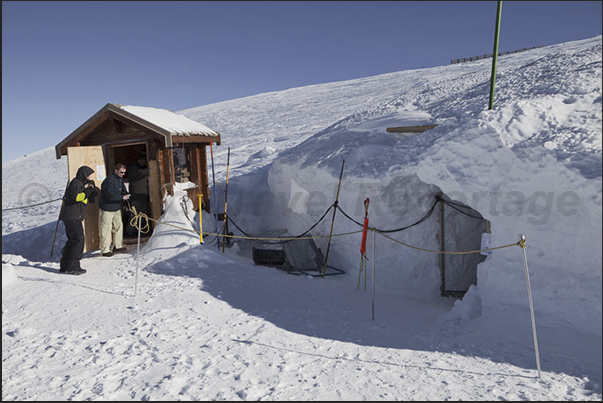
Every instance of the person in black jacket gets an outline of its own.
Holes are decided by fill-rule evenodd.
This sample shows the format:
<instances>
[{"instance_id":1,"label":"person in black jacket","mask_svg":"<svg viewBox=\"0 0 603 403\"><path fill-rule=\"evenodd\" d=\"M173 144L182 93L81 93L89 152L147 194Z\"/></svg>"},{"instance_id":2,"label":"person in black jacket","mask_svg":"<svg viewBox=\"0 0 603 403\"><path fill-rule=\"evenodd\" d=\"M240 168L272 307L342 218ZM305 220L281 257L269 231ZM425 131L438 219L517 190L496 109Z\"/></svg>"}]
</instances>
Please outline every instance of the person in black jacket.
<instances>
[{"instance_id":1,"label":"person in black jacket","mask_svg":"<svg viewBox=\"0 0 603 403\"><path fill-rule=\"evenodd\" d=\"M64 273L77 275L85 273L87 271L81 268L80 263L83 253L85 242L83 227L82 222L85 218L87 202L94 203L94 197L99 193L95 190L94 181L90 178L95 171L91 168L84 165L79 168L74 179L73 178L69 184L63 198L64 202L59 217L64 222L67 237L67 241L62 251L62 257L60 261L60 272Z\"/></svg>"},{"instance_id":2,"label":"person in black jacket","mask_svg":"<svg viewBox=\"0 0 603 403\"><path fill-rule=\"evenodd\" d=\"M115 253L125 252L126 249L123 244L122 204L124 200L128 200L130 196L127 191L122 179L126 171L125 165L121 164L116 164L114 171L104 181L101 187L101 193L99 202L100 214L100 239L102 256L110 257ZM111 241L113 241L114 251L111 250Z\"/></svg>"}]
</instances>

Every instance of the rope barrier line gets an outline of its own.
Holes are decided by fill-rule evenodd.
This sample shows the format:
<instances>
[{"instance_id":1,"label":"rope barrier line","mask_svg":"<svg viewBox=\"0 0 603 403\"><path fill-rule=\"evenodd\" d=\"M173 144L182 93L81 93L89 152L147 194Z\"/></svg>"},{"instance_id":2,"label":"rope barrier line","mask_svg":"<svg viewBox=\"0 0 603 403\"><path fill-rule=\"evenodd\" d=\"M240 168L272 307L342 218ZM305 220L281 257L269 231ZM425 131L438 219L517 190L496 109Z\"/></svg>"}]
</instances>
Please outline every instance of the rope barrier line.
<instances>
[{"instance_id":1,"label":"rope barrier line","mask_svg":"<svg viewBox=\"0 0 603 403\"><path fill-rule=\"evenodd\" d=\"M140 216L145 221L145 225L140 230L141 232L146 233L150 230L148 223L148 219L159 224L167 225L175 228L191 232L193 232L198 235L218 236L231 238L255 240L274 240L278 241L289 240L315 239L328 238L328 235L307 237L284 237L279 238L261 237L255 237L231 235L226 235L221 233L201 232L195 231L194 229L186 228L175 225L150 218L144 213L137 213L135 207L130 207L130 211L135 215L130 219L130 223L134 228L138 229L138 225L136 222ZM351 232L333 235L331 236L344 236L364 232L361 230Z\"/></svg>"},{"instance_id":2,"label":"rope barrier line","mask_svg":"<svg viewBox=\"0 0 603 403\"><path fill-rule=\"evenodd\" d=\"M276 238L270 238L250 237L231 235L215 234L213 233L203 232L203 234L208 235L220 236L225 237L242 239L257 240L279 240L277 241L286 240L293 240L312 239L329 238L329 235L319 236L306 237ZM355 234L363 232L361 229L357 231L350 232L330 235L333 237L338 236L343 236Z\"/></svg>"},{"instance_id":3,"label":"rope barrier line","mask_svg":"<svg viewBox=\"0 0 603 403\"><path fill-rule=\"evenodd\" d=\"M144 213L138 213L135 207L129 205L129 210L134 214L129 223L135 228L139 229L137 222L140 219L145 221L145 225L140 228L140 232L147 233L150 229L149 220L153 221L159 224L167 225L181 230L193 232L198 235L217 236L238 239L274 241L285 241L328 238L334 236L346 236L364 232L364 229L340 234L318 236L302 237L304 236L275 238L273 237L257 237L233 235L229 235L221 233L199 232L189 228L182 227L150 218ZM413 249L431 253L442 254L462 255L502 249L514 246L519 246L524 250L526 247L526 242L523 238L518 242L502 246L478 250L457 252L449 251L439 251L426 249L413 246L397 240L385 234L381 231L375 228L369 228L367 229L378 233L382 236L402 245ZM331 209L329 208L327 212Z\"/></svg>"},{"instance_id":4,"label":"rope barrier line","mask_svg":"<svg viewBox=\"0 0 603 403\"><path fill-rule=\"evenodd\" d=\"M439 200L438 198L434 203L427 213L420 219L416 222L410 225L401 228L389 230L374 229L378 231L390 233L395 232L399 232L410 228L419 224L423 222L429 218L433 212ZM363 224L355 220L346 213L340 206L336 206L342 213L347 218L359 226L363 226Z\"/></svg>"},{"instance_id":5,"label":"rope barrier line","mask_svg":"<svg viewBox=\"0 0 603 403\"><path fill-rule=\"evenodd\" d=\"M465 206L449 201L448 201L436 196L436 200L432 206L424 216L416 222L407 226L401 228L389 230L374 229L383 233L385 232L389 233L398 232L408 229L421 223L428 219L434 211L437 204L440 201L448 205L459 212L472 218L479 219L485 219L482 217L477 217L473 215L467 213L459 209L455 206L466 208L470 208L469 206ZM350 217L340 206L336 207L344 214L344 216L359 226L363 226L364 225Z\"/></svg>"},{"instance_id":6,"label":"rope barrier line","mask_svg":"<svg viewBox=\"0 0 603 403\"><path fill-rule=\"evenodd\" d=\"M303 236L312 230L325 218L327 214L334 205L331 205L325 212L321 218L310 228L304 232L293 239L283 240L276 242L261 242L256 239L252 239L252 237L240 228L234 220L229 216L228 219L237 229L247 237L255 242L260 243L265 243L273 245L275 244L286 243L296 239L302 239Z\"/></svg>"},{"instance_id":7,"label":"rope barrier line","mask_svg":"<svg viewBox=\"0 0 603 403\"><path fill-rule=\"evenodd\" d=\"M469 214L468 213L463 211L456 207L456 206L464 208L470 208L472 207L462 205L441 199L441 201L449 206L455 210L469 217L477 219L484 219L483 217L479 217Z\"/></svg>"},{"instance_id":8,"label":"rope barrier line","mask_svg":"<svg viewBox=\"0 0 603 403\"><path fill-rule=\"evenodd\" d=\"M3 212L6 211L14 210L23 209L29 208L46 204L53 202L62 200L62 198L58 198L60 199L56 199L40 203L32 205L4 209L2 209Z\"/></svg>"},{"instance_id":9,"label":"rope barrier line","mask_svg":"<svg viewBox=\"0 0 603 403\"><path fill-rule=\"evenodd\" d=\"M145 223L140 230L141 234L150 232L149 220L153 221L160 224L171 226L178 229L193 232L198 235L202 236L202 234L231 238L253 240L278 241L287 241L307 239L317 239L326 238L329 236L295 237L274 238L270 237L260 237L242 236L221 234L205 232L201 232L152 219L144 213L138 213L135 207L129 206L129 210L134 214L130 221L130 225L135 228L139 229L137 222L140 217ZM520 240L519 242L503 246L479 250L462 252L436 251L412 246L392 238L376 228L367 228L370 230L376 232L389 239L404 246L414 249L427 252L441 254L454 254L459 255L477 253L496 250L518 245L523 249L527 248L525 239ZM28 206L5 209L1 211L23 209L41 205L61 200L62 198ZM330 236L345 236L363 232L363 230L356 231L332 235ZM353 221L358 225L362 225L351 218L338 206L336 206L347 218ZM425 220L423 218L416 223L410 226L413 226ZM323 219L326 214L333 206L331 206L323 216ZM388 230L387 232L394 232L400 230ZM433 208L425 216L429 216ZM304 234L310 231L308 229Z\"/></svg>"},{"instance_id":10,"label":"rope barrier line","mask_svg":"<svg viewBox=\"0 0 603 403\"><path fill-rule=\"evenodd\" d=\"M512 244L491 248L479 250L459 252L443 251L438 251L420 248L406 244L402 242L392 238L373 228L368 229L374 231L381 235L395 242L410 248L422 251L440 254L451 254L460 255L478 253L486 251L489 251L506 248L514 246L520 246L525 249L525 240L517 242Z\"/></svg>"},{"instance_id":11,"label":"rope barrier line","mask_svg":"<svg viewBox=\"0 0 603 403\"><path fill-rule=\"evenodd\" d=\"M148 220L154 221L160 224L167 225L179 229L191 232L193 232L198 235L219 236L238 239L257 240L272 240L277 241L290 240L317 239L328 238L328 235L307 237L284 237L280 238L264 237L255 237L219 234L208 232L199 232L192 229L182 227L152 219L143 213L137 213L135 207L130 208L134 215L130 222L132 226L138 229L138 225L136 223L139 217L145 220L145 225L141 228L141 232L145 233L149 231ZM491 248L479 250L459 252L443 251L438 251L420 248L402 242L392 238L373 228L368 228L368 230L374 231L387 238L406 247L422 251L440 254L455 254L459 255L477 253L507 248L513 246L519 246L525 249L526 245L525 240L520 240L519 242L507 245ZM330 235L333 236L345 236L364 232L362 230L358 230L356 231Z\"/></svg>"}]
</instances>

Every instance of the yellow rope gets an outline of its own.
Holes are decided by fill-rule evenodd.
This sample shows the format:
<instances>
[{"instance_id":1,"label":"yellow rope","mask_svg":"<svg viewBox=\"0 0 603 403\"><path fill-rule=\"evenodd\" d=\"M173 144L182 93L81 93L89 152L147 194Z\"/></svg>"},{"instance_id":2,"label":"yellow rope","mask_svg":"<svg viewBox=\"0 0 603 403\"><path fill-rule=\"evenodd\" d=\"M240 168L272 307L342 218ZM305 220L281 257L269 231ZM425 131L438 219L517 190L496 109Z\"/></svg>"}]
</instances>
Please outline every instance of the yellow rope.
<instances>
[{"instance_id":1,"label":"yellow rope","mask_svg":"<svg viewBox=\"0 0 603 403\"><path fill-rule=\"evenodd\" d=\"M461 252L439 251L424 249L409 245L397 240L390 237L374 229L370 229L389 239L400 244L408 247L414 249L427 252L442 254L454 254L459 255L477 253L488 251L496 250L518 245L524 247L526 247L521 245L521 241L519 242L503 246L485 249L479 250ZM525 246L525 241L523 243Z\"/></svg>"},{"instance_id":2,"label":"yellow rope","mask_svg":"<svg viewBox=\"0 0 603 403\"><path fill-rule=\"evenodd\" d=\"M150 229L150 227L148 221L150 218L144 213L137 213L136 209L134 206L130 206L130 210L134 215L130 221L130 225L135 228L138 229L138 218L141 217L141 221L145 223L140 230L141 233L148 233Z\"/></svg>"}]
</instances>

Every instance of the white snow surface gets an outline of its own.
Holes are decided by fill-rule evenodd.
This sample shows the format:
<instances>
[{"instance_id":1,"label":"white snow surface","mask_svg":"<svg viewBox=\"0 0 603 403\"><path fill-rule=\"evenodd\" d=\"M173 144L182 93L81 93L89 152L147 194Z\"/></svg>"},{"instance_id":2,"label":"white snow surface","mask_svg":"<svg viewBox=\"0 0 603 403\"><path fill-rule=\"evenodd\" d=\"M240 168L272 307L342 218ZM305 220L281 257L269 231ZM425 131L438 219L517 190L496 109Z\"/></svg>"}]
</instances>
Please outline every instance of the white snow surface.
<instances>
[{"instance_id":1,"label":"white snow surface","mask_svg":"<svg viewBox=\"0 0 603 403\"><path fill-rule=\"evenodd\" d=\"M147 107L124 105L118 105L121 109L138 116L153 124L162 128L175 135L195 135L218 136L218 133L202 124L193 120L189 119L182 115L163 109Z\"/></svg>"},{"instance_id":2,"label":"white snow surface","mask_svg":"<svg viewBox=\"0 0 603 403\"><path fill-rule=\"evenodd\" d=\"M438 193L490 221L493 247L510 245L479 259L447 255L447 266L477 265L477 281L462 298L440 296L440 254L409 247L438 251L439 208L423 222L402 232L368 233L366 275L359 276L361 234L359 226L340 213L330 213L311 231L324 254L333 223L328 263L346 274L324 277L294 276L276 268L253 264L250 240L235 239L222 253L210 234L199 244L199 219L189 200L182 209L183 184L178 184L174 197L167 197L161 223L146 244L110 258L101 257L99 251L86 252L81 266L89 271L80 277L58 274L60 251L67 239L61 222L51 256L60 200L23 209L6 210L61 198L67 181L67 160L55 160L54 147L2 164L2 399L9 400L602 400L602 213L601 155L602 119L602 37L597 37L498 57L494 108L488 111L491 59L271 92L178 112L222 133L222 146L213 148L218 205L223 207L229 146L228 215L247 233L262 237L297 236L312 226L334 202L343 165L338 204L354 221L364 220L363 201L368 197L370 227L384 230L401 228L417 222L429 211ZM445 205L445 246L448 251L478 250L483 223ZM541 371L539 378L522 248L514 244L524 235ZM386 127L437 124L424 133L387 133ZM216 232L215 216L202 214L204 232Z\"/></svg>"}]
</instances>

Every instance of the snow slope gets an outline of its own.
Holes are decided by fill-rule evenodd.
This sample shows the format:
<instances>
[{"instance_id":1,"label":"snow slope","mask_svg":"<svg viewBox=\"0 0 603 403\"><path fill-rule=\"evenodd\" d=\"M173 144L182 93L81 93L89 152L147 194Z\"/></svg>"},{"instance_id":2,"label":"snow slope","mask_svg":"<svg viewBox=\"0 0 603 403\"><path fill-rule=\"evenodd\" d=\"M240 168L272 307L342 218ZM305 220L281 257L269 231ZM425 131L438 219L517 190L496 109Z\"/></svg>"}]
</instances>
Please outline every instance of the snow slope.
<instances>
[{"instance_id":1,"label":"snow slope","mask_svg":"<svg viewBox=\"0 0 603 403\"><path fill-rule=\"evenodd\" d=\"M50 255L60 201L18 210L6 210L61 198L67 179L66 159L56 160L51 148L3 164L3 271L3 400L211 400L601 400L601 71L602 41L602 36L499 57L494 110L487 111L491 60L394 73L354 80L296 88L189 109L179 112L221 133L223 146L213 149L217 180L225 186L227 147L231 148L228 213L244 231L261 236L298 235L313 225L334 202L341 168L345 161L338 205L357 222L364 218L363 200L370 197L370 225L383 231L413 224L428 212L437 194L470 207L471 214L490 220L494 246L513 244L524 233L543 378L538 377L521 247L513 245L486 256L447 257L448 266L477 265L477 281L462 299L440 297L439 255L400 245L438 250L438 210L419 225L396 233L369 233L367 292L359 276L360 234L337 236L360 228L340 212L336 213L328 263L346 271L346 275L329 277L291 276L280 270L252 264L250 241L238 240L223 253L213 246L211 235L199 246L198 219L188 202L189 221L181 207L181 190L167 200L163 222L177 226L160 225L146 245L109 259L91 251L81 263L89 272L77 278L58 274L60 249L66 240L62 224L58 226L54 255ZM446 205L446 250L461 251L477 249L485 221L470 218ZM332 219L331 213L311 231L324 253ZM418 134L386 133L386 127L437 124L437 128ZM214 217L203 214L204 232L215 231ZM218 186L219 206L224 194Z\"/></svg>"}]
</instances>

